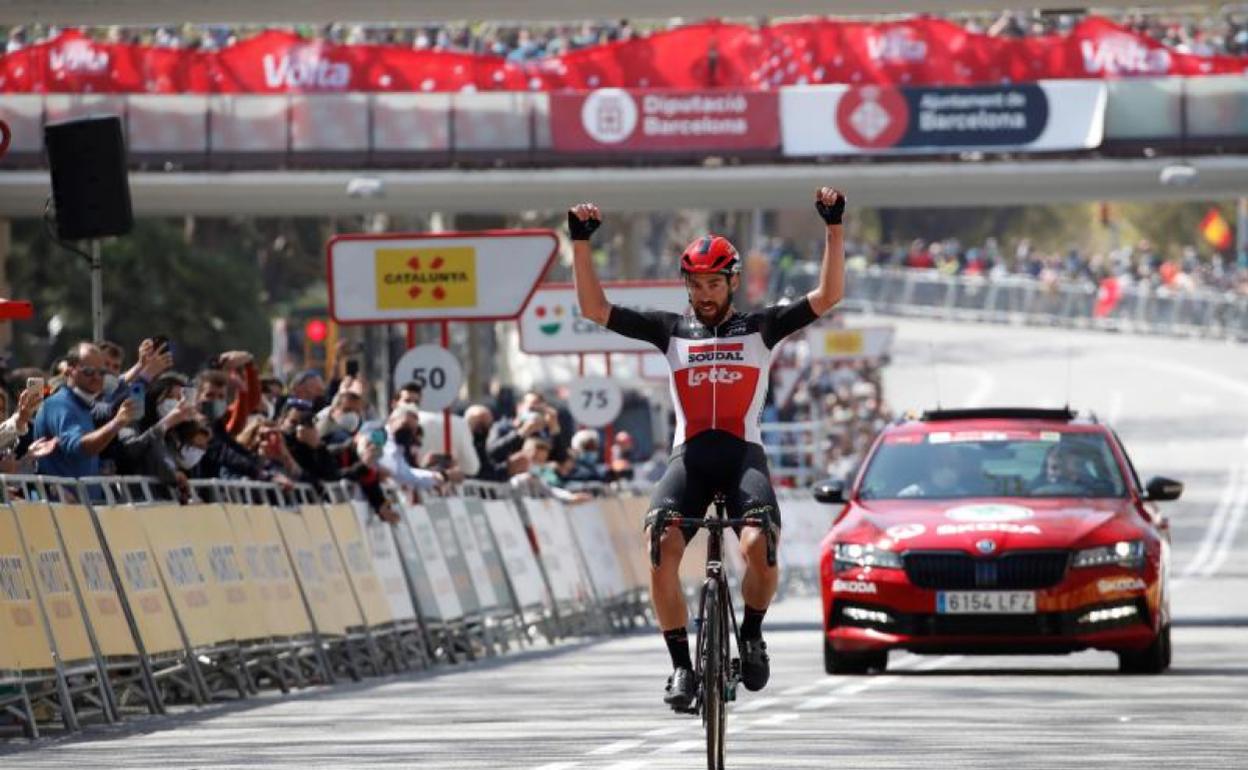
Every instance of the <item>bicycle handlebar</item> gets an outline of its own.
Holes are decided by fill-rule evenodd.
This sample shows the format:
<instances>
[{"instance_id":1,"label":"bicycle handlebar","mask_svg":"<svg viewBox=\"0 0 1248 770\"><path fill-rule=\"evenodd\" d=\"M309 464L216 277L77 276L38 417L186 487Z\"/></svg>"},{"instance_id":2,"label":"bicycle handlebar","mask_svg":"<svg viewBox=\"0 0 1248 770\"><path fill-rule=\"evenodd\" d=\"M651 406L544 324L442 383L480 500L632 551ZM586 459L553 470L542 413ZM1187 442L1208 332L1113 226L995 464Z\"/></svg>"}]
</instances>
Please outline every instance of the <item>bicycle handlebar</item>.
<instances>
[{"instance_id":1,"label":"bicycle handlebar","mask_svg":"<svg viewBox=\"0 0 1248 770\"><path fill-rule=\"evenodd\" d=\"M664 530L669 526L685 527L689 526L721 531L726 528L742 526L762 527L765 535L768 567L774 567L777 563L777 547L775 530L772 525L771 514L766 509L745 517L732 519L684 517L674 515L666 511L658 510L647 515L646 520L651 529L650 534L650 556L652 565L657 568L661 561L660 539Z\"/></svg>"}]
</instances>

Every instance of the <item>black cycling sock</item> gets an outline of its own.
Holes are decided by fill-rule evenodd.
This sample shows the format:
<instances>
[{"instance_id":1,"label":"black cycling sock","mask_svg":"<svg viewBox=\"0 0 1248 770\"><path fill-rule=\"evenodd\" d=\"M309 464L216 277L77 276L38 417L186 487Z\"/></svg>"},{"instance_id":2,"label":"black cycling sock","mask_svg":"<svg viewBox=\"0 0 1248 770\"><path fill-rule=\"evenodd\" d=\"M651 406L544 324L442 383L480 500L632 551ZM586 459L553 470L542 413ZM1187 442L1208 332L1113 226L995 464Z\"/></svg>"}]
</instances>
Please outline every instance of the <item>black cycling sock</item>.
<instances>
[{"instance_id":1,"label":"black cycling sock","mask_svg":"<svg viewBox=\"0 0 1248 770\"><path fill-rule=\"evenodd\" d=\"M669 652L674 668L692 669L688 638L688 632L686 628L679 628L663 632L663 636Z\"/></svg>"},{"instance_id":2,"label":"black cycling sock","mask_svg":"<svg viewBox=\"0 0 1248 770\"><path fill-rule=\"evenodd\" d=\"M762 636L761 624L766 613L766 609L760 610L755 609L745 604L743 621L740 630L741 639L760 639Z\"/></svg>"}]
</instances>

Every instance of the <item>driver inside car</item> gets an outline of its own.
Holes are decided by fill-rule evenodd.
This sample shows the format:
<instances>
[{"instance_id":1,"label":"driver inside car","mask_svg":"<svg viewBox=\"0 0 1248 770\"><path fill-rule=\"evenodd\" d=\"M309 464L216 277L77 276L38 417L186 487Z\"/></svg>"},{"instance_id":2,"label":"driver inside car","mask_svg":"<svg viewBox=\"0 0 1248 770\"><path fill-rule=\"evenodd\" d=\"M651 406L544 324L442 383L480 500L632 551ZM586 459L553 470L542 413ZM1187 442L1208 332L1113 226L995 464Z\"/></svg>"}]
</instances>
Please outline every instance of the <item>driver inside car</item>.
<instances>
[{"instance_id":1,"label":"driver inside car","mask_svg":"<svg viewBox=\"0 0 1248 770\"><path fill-rule=\"evenodd\" d=\"M1083 459L1077 451L1068 446L1058 445L1049 449L1045 456L1042 472L1031 484L1031 493L1051 493L1055 491L1068 491L1074 489L1082 491L1095 485L1096 481L1085 471Z\"/></svg>"}]
</instances>

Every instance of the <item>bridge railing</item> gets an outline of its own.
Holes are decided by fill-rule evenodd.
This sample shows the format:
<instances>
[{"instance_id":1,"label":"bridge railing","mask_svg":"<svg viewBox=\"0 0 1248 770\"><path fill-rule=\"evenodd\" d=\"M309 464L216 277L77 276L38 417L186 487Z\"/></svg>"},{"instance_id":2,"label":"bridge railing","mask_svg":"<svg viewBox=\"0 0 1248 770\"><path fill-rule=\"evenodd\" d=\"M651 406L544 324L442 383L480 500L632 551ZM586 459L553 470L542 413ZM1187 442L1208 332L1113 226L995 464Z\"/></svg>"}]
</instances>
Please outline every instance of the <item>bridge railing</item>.
<instances>
[{"instance_id":1,"label":"bridge railing","mask_svg":"<svg viewBox=\"0 0 1248 770\"><path fill-rule=\"evenodd\" d=\"M587 158L620 164L659 163L735 153L691 142L679 150L618 152L610 155L556 151L551 138L551 95L541 92L496 93L354 93L270 95L35 94L0 94L0 117L13 128L13 145L0 167L31 167L43 164L42 127L48 123L94 114L115 114L123 117L132 161L136 167L206 169L309 167L434 167L498 163L559 165L582 164ZM1248 79L1236 75L1193 78L1129 79L1108 81L1103 153L1137 154L1145 147L1189 151L1248 151ZM776 162L786 160L779 145L737 153L742 160Z\"/></svg>"}]
</instances>

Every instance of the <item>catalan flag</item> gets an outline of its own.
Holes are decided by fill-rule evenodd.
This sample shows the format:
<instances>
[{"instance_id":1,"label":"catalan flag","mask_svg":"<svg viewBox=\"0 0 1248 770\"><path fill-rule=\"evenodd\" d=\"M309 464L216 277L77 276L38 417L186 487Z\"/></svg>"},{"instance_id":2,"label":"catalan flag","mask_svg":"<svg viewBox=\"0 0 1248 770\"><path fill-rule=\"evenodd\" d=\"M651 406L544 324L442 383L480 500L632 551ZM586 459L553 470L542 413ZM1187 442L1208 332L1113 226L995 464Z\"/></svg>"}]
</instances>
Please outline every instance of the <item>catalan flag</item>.
<instances>
[{"instance_id":1,"label":"catalan flag","mask_svg":"<svg viewBox=\"0 0 1248 770\"><path fill-rule=\"evenodd\" d=\"M1230 225L1217 208L1211 208L1202 220L1199 226L1199 230L1206 242L1219 251L1227 251L1233 243L1233 233Z\"/></svg>"}]
</instances>

